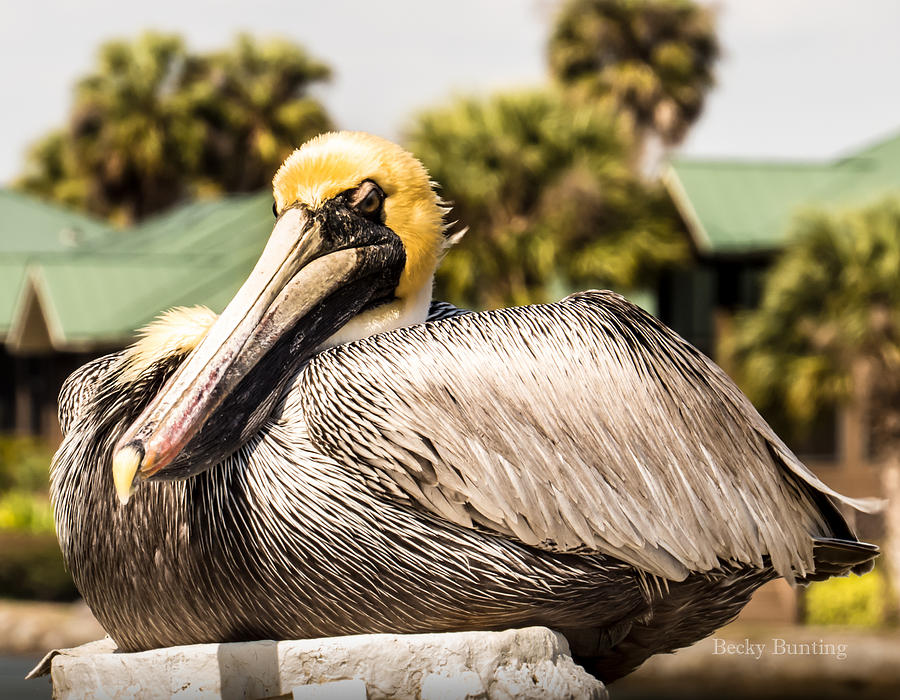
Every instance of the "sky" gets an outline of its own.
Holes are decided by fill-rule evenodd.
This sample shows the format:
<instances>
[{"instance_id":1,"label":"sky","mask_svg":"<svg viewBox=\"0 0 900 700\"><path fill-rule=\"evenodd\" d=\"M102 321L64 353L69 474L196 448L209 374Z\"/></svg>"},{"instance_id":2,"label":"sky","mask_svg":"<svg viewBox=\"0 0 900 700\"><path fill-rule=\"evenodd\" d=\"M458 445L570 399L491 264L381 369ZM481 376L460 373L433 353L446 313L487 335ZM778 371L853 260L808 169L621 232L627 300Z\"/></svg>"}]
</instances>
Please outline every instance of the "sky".
<instances>
[{"instance_id":1,"label":"sky","mask_svg":"<svg viewBox=\"0 0 900 700\"><path fill-rule=\"evenodd\" d=\"M343 0L257 0L251 3L228 0L155 0L145 4L115 0L0 0L0 127L0 183L7 183L20 171L27 145L66 118L73 82L91 69L97 46L106 39L133 36L147 28L180 33L195 50L225 47L239 31L294 39L334 68L334 80L316 92L340 127L366 130L397 140L415 111L446 101L455 95L484 94L500 89L540 85L546 78L544 47L558 0L382 0L376 3ZM724 55L717 68L717 83L703 115L680 150L685 154L709 157L785 158L828 158L900 129L900 91L897 87L900 62L900 2L893 0L722 0L714 3Z\"/></svg>"}]
</instances>

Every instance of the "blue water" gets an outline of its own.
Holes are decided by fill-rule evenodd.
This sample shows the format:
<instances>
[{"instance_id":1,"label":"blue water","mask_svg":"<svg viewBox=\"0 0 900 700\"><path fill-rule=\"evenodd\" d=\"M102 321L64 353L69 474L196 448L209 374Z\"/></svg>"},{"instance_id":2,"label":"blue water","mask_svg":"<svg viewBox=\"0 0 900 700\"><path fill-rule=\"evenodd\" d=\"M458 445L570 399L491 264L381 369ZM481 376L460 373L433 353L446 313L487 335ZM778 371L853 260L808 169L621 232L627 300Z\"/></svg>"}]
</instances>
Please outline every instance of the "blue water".
<instances>
[{"instance_id":1,"label":"blue water","mask_svg":"<svg viewBox=\"0 0 900 700\"><path fill-rule=\"evenodd\" d=\"M22 699L27 700L49 700L51 696L51 687L49 679L49 675L35 680L26 681L24 677L37 663L41 658L37 656L18 656L0 655L0 698L14 700Z\"/></svg>"}]
</instances>

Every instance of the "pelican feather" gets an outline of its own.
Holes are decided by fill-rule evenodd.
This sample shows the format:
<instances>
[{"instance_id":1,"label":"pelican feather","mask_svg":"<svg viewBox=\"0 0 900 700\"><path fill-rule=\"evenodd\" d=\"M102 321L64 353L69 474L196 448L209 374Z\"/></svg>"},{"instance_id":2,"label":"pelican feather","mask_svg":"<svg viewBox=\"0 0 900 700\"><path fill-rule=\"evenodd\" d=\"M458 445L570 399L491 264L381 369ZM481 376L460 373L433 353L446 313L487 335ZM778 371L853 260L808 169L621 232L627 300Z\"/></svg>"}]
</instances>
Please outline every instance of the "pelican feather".
<instances>
[{"instance_id":1,"label":"pelican feather","mask_svg":"<svg viewBox=\"0 0 900 700\"><path fill-rule=\"evenodd\" d=\"M366 633L415 633L548 625L566 634L576 658L606 682L629 672L650 656L693 643L732 619L760 586L779 575L796 584L870 570L879 548L857 540L838 506L871 511L876 503L842 496L824 484L792 454L720 368L668 328L617 294L592 290L555 303L475 313L430 300L434 268L452 240L443 224L447 210L420 162L397 146L368 134L341 132L319 136L290 156L274 179L276 223L254 271L220 315L200 307L171 311L149 326L133 346L84 365L62 387L59 406L63 440L51 466L51 495L60 547L84 600L123 652L194 643L299 638Z\"/></svg>"},{"instance_id":2,"label":"pelican feather","mask_svg":"<svg viewBox=\"0 0 900 700\"><path fill-rule=\"evenodd\" d=\"M792 581L814 570L813 538L829 536L841 516L821 510L812 491L865 510L873 504L837 495L796 459L729 379L716 365L648 314L615 293L596 291L573 295L559 303L468 314L370 337L323 352L298 376L292 394L299 402L316 449L348 465L366 463L429 511L467 527L475 510L480 522L549 552L592 551L620 559L674 581L730 563L758 566L769 556L777 573ZM376 464L366 455L378 449L391 457ZM465 508L446 506L462 498ZM659 426L662 433L648 433L647 426Z\"/></svg>"}]
</instances>

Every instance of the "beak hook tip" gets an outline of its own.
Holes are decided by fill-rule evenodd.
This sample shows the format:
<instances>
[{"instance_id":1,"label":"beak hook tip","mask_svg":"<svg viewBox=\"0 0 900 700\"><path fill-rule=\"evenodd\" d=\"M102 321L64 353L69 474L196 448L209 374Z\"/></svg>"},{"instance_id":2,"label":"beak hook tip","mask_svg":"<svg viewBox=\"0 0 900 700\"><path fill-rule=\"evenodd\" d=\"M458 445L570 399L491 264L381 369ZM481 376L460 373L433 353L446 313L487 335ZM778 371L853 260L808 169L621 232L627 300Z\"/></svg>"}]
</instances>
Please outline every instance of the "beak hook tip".
<instances>
[{"instance_id":1,"label":"beak hook tip","mask_svg":"<svg viewBox=\"0 0 900 700\"><path fill-rule=\"evenodd\" d=\"M135 477L144 457L144 451L140 443L131 442L117 450L114 455L112 464L113 480L119 502L123 505L127 504L135 488Z\"/></svg>"}]
</instances>

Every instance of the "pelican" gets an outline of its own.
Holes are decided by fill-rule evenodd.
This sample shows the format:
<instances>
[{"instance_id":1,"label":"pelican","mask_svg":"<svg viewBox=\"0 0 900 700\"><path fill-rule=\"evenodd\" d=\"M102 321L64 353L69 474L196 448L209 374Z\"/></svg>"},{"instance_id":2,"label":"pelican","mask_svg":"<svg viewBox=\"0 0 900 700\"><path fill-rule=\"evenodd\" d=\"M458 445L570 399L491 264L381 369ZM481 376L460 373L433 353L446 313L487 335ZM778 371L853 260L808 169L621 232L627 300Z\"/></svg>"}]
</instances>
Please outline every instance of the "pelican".
<instances>
[{"instance_id":1,"label":"pelican","mask_svg":"<svg viewBox=\"0 0 900 700\"><path fill-rule=\"evenodd\" d=\"M872 511L872 501L847 498L826 486L792 454L720 368L658 321L613 292L588 290L555 303L472 313L430 299L434 272L449 242L444 225L447 210L422 164L397 145L362 132L319 135L294 152L274 175L275 227L257 265L221 316L201 307L172 310L147 327L133 346L85 365L68 379L59 396L63 442L51 467L53 503L61 549L79 590L101 624L124 651L206 642L306 638L364 633L420 633L546 625L566 635L578 661L607 683L631 671L651 655L689 645L734 618L759 586L778 576L798 584L871 569L878 548L857 540L838 506Z\"/></svg>"}]
</instances>

